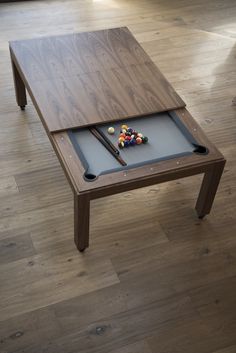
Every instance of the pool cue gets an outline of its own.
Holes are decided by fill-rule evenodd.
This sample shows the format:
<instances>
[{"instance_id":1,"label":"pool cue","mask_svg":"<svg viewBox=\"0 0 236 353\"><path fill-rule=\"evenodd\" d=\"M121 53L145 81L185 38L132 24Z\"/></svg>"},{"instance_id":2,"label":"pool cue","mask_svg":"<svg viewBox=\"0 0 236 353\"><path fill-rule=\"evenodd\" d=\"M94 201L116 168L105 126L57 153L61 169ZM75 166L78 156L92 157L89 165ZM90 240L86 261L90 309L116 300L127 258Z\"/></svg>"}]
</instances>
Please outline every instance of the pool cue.
<instances>
[{"instance_id":1,"label":"pool cue","mask_svg":"<svg viewBox=\"0 0 236 353\"><path fill-rule=\"evenodd\" d=\"M95 128L91 127L89 127L90 132L97 138L110 153L117 159L122 166L127 166L127 164L120 156L120 155L115 152L114 147L116 150L115 146L113 146L114 148L111 147L111 142L109 143L105 140Z\"/></svg>"},{"instance_id":2,"label":"pool cue","mask_svg":"<svg viewBox=\"0 0 236 353\"><path fill-rule=\"evenodd\" d=\"M101 136L110 146L114 151L115 153L119 155L120 153L120 152L113 144L106 135L95 126L94 128Z\"/></svg>"}]
</instances>

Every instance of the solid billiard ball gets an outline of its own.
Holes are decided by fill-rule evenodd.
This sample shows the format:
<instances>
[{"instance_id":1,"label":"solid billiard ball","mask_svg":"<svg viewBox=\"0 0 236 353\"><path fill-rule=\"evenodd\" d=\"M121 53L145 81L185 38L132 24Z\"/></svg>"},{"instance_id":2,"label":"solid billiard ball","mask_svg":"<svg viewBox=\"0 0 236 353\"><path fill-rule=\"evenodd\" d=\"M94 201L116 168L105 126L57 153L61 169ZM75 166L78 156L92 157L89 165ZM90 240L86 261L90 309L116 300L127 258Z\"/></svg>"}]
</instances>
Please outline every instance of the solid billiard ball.
<instances>
[{"instance_id":1,"label":"solid billiard ball","mask_svg":"<svg viewBox=\"0 0 236 353\"><path fill-rule=\"evenodd\" d=\"M142 141L144 144L148 142L148 137L144 136L143 138L142 136Z\"/></svg>"},{"instance_id":2,"label":"solid billiard ball","mask_svg":"<svg viewBox=\"0 0 236 353\"><path fill-rule=\"evenodd\" d=\"M130 143L130 141L126 140L124 142L124 147L128 147Z\"/></svg>"},{"instance_id":3,"label":"solid billiard ball","mask_svg":"<svg viewBox=\"0 0 236 353\"><path fill-rule=\"evenodd\" d=\"M120 137L124 137L125 138L126 137L125 133L120 133Z\"/></svg>"},{"instance_id":4,"label":"solid billiard ball","mask_svg":"<svg viewBox=\"0 0 236 353\"><path fill-rule=\"evenodd\" d=\"M124 142L122 141L121 140L118 144L119 149L120 148L124 148Z\"/></svg>"},{"instance_id":5,"label":"solid billiard ball","mask_svg":"<svg viewBox=\"0 0 236 353\"><path fill-rule=\"evenodd\" d=\"M124 125L121 126L121 129L127 130L128 128L128 126L124 124Z\"/></svg>"},{"instance_id":6,"label":"solid billiard ball","mask_svg":"<svg viewBox=\"0 0 236 353\"><path fill-rule=\"evenodd\" d=\"M122 136L119 137L119 142L122 142L126 139Z\"/></svg>"},{"instance_id":7,"label":"solid billiard ball","mask_svg":"<svg viewBox=\"0 0 236 353\"><path fill-rule=\"evenodd\" d=\"M107 130L109 134L114 134L115 130L114 127L109 127L108 130Z\"/></svg>"},{"instance_id":8,"label":"solid billiard ball","mask_svg":"<svg viewBox=\"0 0 236 353\"><path fill-rule=\"evenodd\" d=\"M136 139L136 143L139 144L143 143L142 142L142 138L141 137L137 137Z\"/></svg>"}]
</instances>

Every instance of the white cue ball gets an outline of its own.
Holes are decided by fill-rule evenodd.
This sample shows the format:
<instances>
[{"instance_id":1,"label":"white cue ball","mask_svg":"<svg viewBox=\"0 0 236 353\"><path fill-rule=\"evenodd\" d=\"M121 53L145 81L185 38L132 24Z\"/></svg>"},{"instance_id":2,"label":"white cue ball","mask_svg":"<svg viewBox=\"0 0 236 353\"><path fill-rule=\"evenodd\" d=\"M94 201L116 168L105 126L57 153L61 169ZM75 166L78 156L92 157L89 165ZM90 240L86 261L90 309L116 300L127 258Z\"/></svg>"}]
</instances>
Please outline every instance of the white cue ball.
<instances>
[{"instance_id":1,"label":"white cue ball","mask_svg":"<svg viewBox=\"0 0 236 353\"><path fill-rule=\"evenodd\" d=\"M107 130L109 134L114 134L115 130L114 127L109 127L108 130Z\"/></svg>"}]
</instances>

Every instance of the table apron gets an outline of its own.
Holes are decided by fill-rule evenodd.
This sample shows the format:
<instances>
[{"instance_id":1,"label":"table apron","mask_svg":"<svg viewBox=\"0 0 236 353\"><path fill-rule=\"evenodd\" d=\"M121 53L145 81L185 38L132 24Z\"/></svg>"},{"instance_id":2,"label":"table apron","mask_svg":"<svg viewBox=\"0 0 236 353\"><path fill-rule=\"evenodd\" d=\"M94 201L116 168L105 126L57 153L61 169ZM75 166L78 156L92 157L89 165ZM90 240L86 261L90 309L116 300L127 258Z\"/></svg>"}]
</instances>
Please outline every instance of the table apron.
<instances>
[{"instance_id":1,"label":"table apron","mask_svg":"<svg viewBox=\"0 0 236 353\"><path fill-rule=\"evenodd\" d=\"M115 184L108 186L83 192L78 194L89 194L89 199L91 200L100 198L120 193L136 189L166 182L199 174L204 174L210 171L214 168L220 167L225 164L225 159L222 159L213 162L201 165L189 166L184 167L186 168L170 171L168 171L150 176L145 177L135 180L129 180L125 183L121 183Z\"/></svg>"}]
</instances>

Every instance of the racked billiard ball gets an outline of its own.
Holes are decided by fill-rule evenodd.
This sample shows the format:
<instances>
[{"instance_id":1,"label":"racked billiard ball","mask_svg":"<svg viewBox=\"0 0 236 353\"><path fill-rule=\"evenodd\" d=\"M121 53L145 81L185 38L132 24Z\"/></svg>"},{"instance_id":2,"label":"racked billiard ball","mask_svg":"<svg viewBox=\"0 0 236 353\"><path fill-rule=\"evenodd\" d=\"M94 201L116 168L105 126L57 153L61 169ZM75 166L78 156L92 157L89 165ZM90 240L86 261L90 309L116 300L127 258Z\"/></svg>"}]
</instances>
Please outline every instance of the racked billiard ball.
<instances>
[{"instance_id":1,"label":"racked billiard ball","mask_svg":"<svg viewBox=\"0 0 236 353\"><path fill-rule=\"evenodd\" d=\"M144 136L143 138L142 136L142 141L144 144L148 142L148 137Z\"/></svg>"},{"instance_id":2,"label":"racked billiard ball","mask_svg":"<svg viewBox=\"0 0 236 353\"><path fill-rule=\"evenodd\" d=\"M142 144L142 138L141 137L137 137L136 139L136 143L139 145L140 144Z\"/></svg>"}]
</instances>

